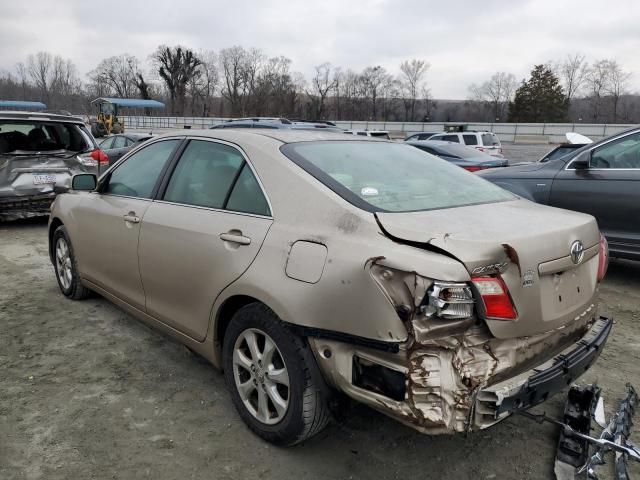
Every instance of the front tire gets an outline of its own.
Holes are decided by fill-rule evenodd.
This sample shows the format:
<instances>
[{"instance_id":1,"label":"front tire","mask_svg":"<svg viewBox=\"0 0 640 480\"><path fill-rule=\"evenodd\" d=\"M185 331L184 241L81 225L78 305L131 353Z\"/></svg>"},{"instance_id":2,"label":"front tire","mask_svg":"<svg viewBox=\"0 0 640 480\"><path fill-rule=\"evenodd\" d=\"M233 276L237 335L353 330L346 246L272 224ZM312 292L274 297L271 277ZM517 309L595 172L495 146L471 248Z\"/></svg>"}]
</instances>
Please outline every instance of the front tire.
<instances>
[{"instance_id":1,"label":"front tire","mask_svg":"<svg viewBox=\"0 0 640 480\"><path fill-rule=\"evenodd\" d=\"M61 224L55 231L53 235L53 244L54 248L53 255L53 261L56 277L60 290L65 296L74 300L80 300L86 298L90 295L91 291L82 285L78 271L77 263L67 231L65 227Z\"/></svg>"},{"instance_id":2,"label":"front tire","mask_svg":"<svg viewBox=\"0 0 640 480\"><path fill-rule=\"evenodd\" d=\"M223 351L223 363L226 382L231 392L234 405L244 421L255 434L272 443L287 446L302 442L321 431L328 424L327 389L310 350L301 338L293 334L269 308L259 303L254 303L241 308L233 317L224 338Z\"/></svg>"}]
</instances>

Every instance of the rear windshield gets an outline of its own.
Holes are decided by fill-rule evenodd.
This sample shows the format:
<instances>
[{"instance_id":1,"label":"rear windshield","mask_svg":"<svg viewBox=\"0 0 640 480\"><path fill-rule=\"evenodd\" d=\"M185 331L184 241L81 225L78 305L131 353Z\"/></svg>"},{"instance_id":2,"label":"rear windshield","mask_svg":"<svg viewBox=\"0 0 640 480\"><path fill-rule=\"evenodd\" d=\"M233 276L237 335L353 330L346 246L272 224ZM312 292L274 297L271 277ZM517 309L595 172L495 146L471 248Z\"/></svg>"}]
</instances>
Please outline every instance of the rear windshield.
<instances>
[{"instance_id":1,"label":"rear windshield","mask_svg":"<svg viewBox=\"0 0 640 480\"><path fill-rule=\"evenodd\" d=\"M492 133L484 133L486 134L482 134L482 141L484 146L500 146L500 143L496 135Z\"/></svg>"},{"instance_id":2,"label":"rear windshield","mask_svg":"<svg viewBox=\"0 0 640 480\"><path fill-rule=\"evenodd\" d=\"M88 133L80 125L72 123L37 121L0 120L0 153L27 152L37 152L63 150L76 152L88 150L93 146Z\"/></svg>"},{"instance_id":3,"label":"rear windshield","mask_svg":"<svg viewBox=\"0 0 640 480\"><path fill-rule=\"evenodd\" d=\"M446 145L434 147L444 155L455 156L459 158L465 159L470 158L476 158L484 155L475 149L470 147L466 147L461 145L447 144Z\"/></svg>"},{"instance_id":4,"label":"rear windshield","mask_svg":"<svg viewBox=\"0 0 640 480\"><path fill-rule=\"evenodd\" d=\"M352 204L369 211L401 212L438 209L510 200L516 198L512 194L465 170L407 144L358 141L326 141L293 143L282 146L281 151L298 165Z\"/></svg>"},{"instance_id":5,"label":"rear windshield","mask_svg":"<svg viewBox=\"0 0 640 480\"><path fill-rule=\"evenodd\" d=\"M374 137L381 138L390 139L390 138L387 132L370 132L369 136Z\"/></svg>"}]
</instances>

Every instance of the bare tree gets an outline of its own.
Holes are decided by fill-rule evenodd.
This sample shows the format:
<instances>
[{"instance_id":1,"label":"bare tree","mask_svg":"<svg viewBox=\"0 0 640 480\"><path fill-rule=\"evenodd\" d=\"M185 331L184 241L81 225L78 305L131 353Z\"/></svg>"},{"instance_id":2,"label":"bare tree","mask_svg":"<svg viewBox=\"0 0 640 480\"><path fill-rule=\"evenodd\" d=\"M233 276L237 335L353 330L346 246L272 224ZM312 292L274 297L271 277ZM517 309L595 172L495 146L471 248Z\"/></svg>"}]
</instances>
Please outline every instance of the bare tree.
<instances>
[{"instance_id":1,"label":"bare tree","mask_svg":"<svg viewBox=\"0 0 640 480\"><path fill-rule=\"evenodd\" d=\"M241 46L234 46L229 48L221 50L219 56L223 79L222 95L230 103L232 116L236 116L240 114L244 115L246 99L248 91L247 78L245 74L245 68L247 53Z\"/></svg>"},{"instance_id":2,"label":"bare tree","mask_svg":"<svg viewBox=\"0 0 640 480\"><path fill-rule=\"evenodd\" d=\"M202 107L200 111L202 116L206 117L210 115L212 101L219 78L218 75L218 59L216 53L210 50L201 50L198 54L201 63L197 68L199 73L193 76L189 83L189 92L191 99L191 109L192 115L197 115L196 106Z\"/></svg>"},{"instance_id":3,"label":"bare tree","mask_svg":"<svg viewBox=\"0 0 640 480\"><path fill-rule=\"evenodd\" d=\"M162 45L157 50L153 56L153 58L156 63L159 74L169 91L172 115L176 115L180 116L184 114L185 101L187 86L193 77L201 75L198 69L201 63L194 52L189 49L180 46L170 47Z\"/></svg>"},{"instance_id":4,"label":"bare tree","mask_svg":"<svg viewBox=\"0 0 640 480\"><path fill-rule=\"evenodd\" d=\"M515 77L512 73L499 72L495 72L489 80L480 85L472 84L469 88L473 100L491 103L493 116L492 121L506 117L506 107L512 98L517 86L517 82Z\"/></svg>"},{"instance_id":5,"label":"bare tree","mask_svg":"<svg viewBox=\"0 0 640 480\"><path fill-rule=\"evenodd\" d=\"M317 119L322 119L325 112L325 103L328 93L334 88L337 83L336 71L332 68L331 64L327 62L315 67L316 73L311 82L312 84L312 92L307 91L307 94L311 102L313 111L313 116Z\"/></svg>"},{"instance_id":6,"label":"bare tree","mask_svg":"<svg viewBox=\"0 0 640 480\"><path fill-rule=\"evenodd\" d=\"M27 59L27 72L35 86L40 90L42 98L46 103L50 103L51 70L52 68L53 58L51 54L47 52L39 52L34 55L29 55Z\"/></svg>"},{"instance_id":7,"label":"bare tree","mask_svg":"<svg viewBox=\"0 0 640 480\"><path fill-rule=\"evenodd\" d=\"M364 69L361 75L361 79L365 92L365 96L370 99L372 108L371 113L371 119L376 120L377 118L377 104L378 98L381 93L382 85L389 81L390 76L382 66L374 66L372 67L368 67Z\"/></svg>"},{"instance_id":8,"label":"bare tree","mask_svg":"<svg viewBox=\"0 0 640 480\"><path fill-rule=\"evenodd\" d=\"M577 53L567 56L563 62L558 65L557 74L561 81L565 92L566 98L569 102L579 93L586 83L589 71L589 66L585 59L584 55Z\"/></svg>"},{"instance_id":9,"label":"bare tree","mask_svg":"<svg viewBox=\"0 0 640 480\"><path fill-rule=\"evenodd\" d=\"M621 96L627 93L628 84L631 74L623 70L621 66L614 60L609 60L607 64L608 72L608 80L605 86L605 92L612 98L613 123L618 122L618 110Z\"/></svg>"},{"instance_id":10,"label":"bare tree","mask_svg":"<svg viewBox=\"0 0 640 480\"><path fill-rule=\"evenodd\" d=\"M101 61L93 71L89 72L88 76L93 83L97 85L104 85L109 93L122 98L132 98L138 90L136 83L137 76L139 72L139 63L136 57L126 54L119 55L110 57Z\"/></svg>"},{"instance_id":11,"label":"bare tree","mask_svg":"<svg viewBox=\"0 0 640 480\"><path fill-rule=\"evenodd\" d=\"M405 120L410 121L415 121L415 108L418 94L421 90L425 75L430 65L425 60L414 59L402 62L400 66L401 74L400 80L403 87L403 99L405 106Z\"/></svg>"}]
</instances>

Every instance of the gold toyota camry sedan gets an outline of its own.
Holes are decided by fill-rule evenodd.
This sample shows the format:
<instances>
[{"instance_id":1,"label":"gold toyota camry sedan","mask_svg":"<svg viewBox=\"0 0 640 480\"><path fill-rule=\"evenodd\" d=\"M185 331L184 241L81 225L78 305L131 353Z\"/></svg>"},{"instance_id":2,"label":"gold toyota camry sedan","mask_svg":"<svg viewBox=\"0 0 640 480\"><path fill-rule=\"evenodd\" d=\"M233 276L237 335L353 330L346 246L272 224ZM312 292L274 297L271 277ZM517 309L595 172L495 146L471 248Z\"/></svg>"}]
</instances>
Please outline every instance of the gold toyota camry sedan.
<instances>
[{"instance_id":1,"label":"gold toyota camry sedan","mask_svg":"<svg viewBox=\"0 0 640 480\"><path fill-rule=\"evenodd\" d=\"M77 301L95 291L136 317L174 337L222 369L239 415L258 436L283 446L298 443L320 431L328 422L328 399L338 391L427 434L466 432L487 428L516 411L536 405L575 380L596 360L611 330L613 320L600 314L596 304L597 288L608 266L608 248L592 216L539 205L518 197L462 169L403 143L300 130L226 129L175 133L157 137L133 150L98 179L89 173L73 176L70 192L58 196L52 206L48 231L50 256L62 294Z\"/></svg>"}]
</instances>

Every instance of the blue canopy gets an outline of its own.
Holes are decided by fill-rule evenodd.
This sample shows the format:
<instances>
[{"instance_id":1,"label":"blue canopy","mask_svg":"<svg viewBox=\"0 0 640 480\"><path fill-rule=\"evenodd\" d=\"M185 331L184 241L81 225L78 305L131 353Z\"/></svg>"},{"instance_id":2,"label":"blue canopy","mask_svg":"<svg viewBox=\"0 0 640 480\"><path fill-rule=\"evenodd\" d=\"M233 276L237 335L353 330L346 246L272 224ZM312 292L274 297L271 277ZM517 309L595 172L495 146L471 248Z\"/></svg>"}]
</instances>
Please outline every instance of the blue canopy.
<instances>
[{"instance_id":1,"label":"blue canopy","mask_svg":"<svg viewBox=\"0 0 640 480\"><path fill-rule=\"evenodd\" d=\"M45 104L41 102L25 101L0 100L0 108L13 108L17 109L38 110L42 110L48 108Z\"/></svg>"},{"instance_id":2,"label":"blue canopy","mask_svg":"<svg viewBox=\"0 0 640 480\"><path fill-rule=\"evenodd\" d=\"M138 99L112 98L110 97L102 97L94 100L90 103L109 103L117 105L120 107L137 108L165 108L165 104L156 100Z\"/></svg>"}]
</instances>

